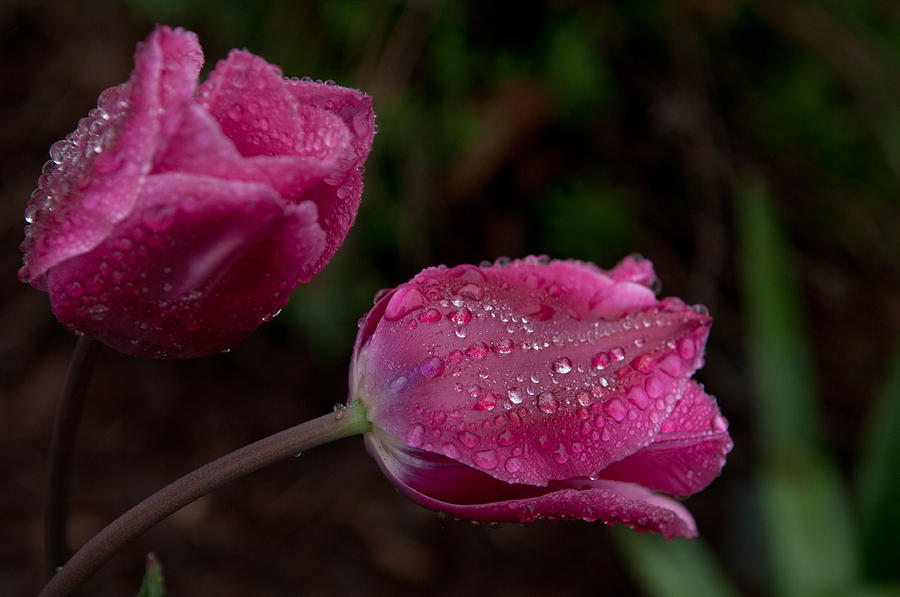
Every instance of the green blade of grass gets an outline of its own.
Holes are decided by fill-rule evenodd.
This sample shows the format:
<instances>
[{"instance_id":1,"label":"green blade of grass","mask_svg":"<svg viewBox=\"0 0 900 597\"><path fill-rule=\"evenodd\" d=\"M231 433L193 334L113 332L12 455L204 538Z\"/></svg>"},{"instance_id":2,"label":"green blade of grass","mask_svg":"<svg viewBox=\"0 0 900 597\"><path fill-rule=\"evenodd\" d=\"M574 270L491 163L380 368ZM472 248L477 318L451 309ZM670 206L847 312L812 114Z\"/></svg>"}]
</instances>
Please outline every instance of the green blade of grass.
<instances>
[{"instance_id":1,"label":"green blade of grass","mask_svg":"<svg viewBox=\"0 0 900 597\"><path fill-rule=\"evenodd\" d=\"M630 568L633 580L641 587L644 594L655 597L736 597L740 594L733 586L702 539L680 540L667 541L656 535L639 534L625 527L619 527L610 530L623 562Z\"/></svg>"},{"instance_id":2,"label":"green blade of grass","mask_svg":"<svg viewBox=\"0 0 900 597\"><path fill-rule=\"evenodd\" d=\"M821 446L821 433L812 361L798 279L792 267L792 256L764 185L755 183L746 186L739 195L736 214L739 233L743 299L758 415L757 428L762 458L758 480L764 521L764 532L771 561L775 594L797 597L843 593L856 584L858 552L852 517L845 489L835 467Z\"/></svg>"},{"instance_id":3,"label":"green blade of grass","mask_svg":"<svg viewBox=\"0 0 900 597\"><path fill-rule=\"evenodd\" d=\"M888 369L886 380L875 405L872 409L862 435L864 442L859 461L863 556L864 567L867 578L880 581L900 581L900 569L897 565L896 539L900 536L900 456L900 348L895 353Z\"/></svg>"},{"instance_id":4,"label":"green blade of grass","mask_svg":"<svg viewBox=\"0 0 900 597\"><path fill-rule=\"evenodd\" d=\"M162 568L158 561L153 553L148 553L145 574L141 586L136 597L164 597L166 593L164 583L164 578Z\"/></svg>"}]
</instances>

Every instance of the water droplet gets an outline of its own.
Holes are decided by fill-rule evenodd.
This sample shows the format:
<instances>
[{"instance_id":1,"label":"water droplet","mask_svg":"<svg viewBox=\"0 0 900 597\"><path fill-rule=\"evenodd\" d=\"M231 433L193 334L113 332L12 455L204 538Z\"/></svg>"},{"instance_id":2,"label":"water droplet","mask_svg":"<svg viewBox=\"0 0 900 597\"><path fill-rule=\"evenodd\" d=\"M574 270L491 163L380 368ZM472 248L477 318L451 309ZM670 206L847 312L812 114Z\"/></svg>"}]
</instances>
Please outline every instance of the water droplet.
<instances>
[{"instance_id":1,"label":"water droplet","mask_svg":"<svg viewBox=\"0 0 900 597\"><path fill-rule=\"evenodd\" d=\"M345 405L341 403L336 403L333 407L334 416L336 420L340 420L344 418L345 414Z\"/></svg>"},{"instance_id":2,"label":"water droplet","mask_svg":"<svg viewBox=\"0 0 900 597\"><path fill-rule=\"evenodd\" d=\"M513 432L511 430L507 429L500 434L497 438L498 445L505 447L513 444L518 439L517 435Z\"/></svg>"},{"instance_id":3,"label":"water droplet","mask_svg":"<svg viewBox=\"0 0 900 597\"><path fill-rule=\"evenodd\" d=\"M176 210L175 206L169 205L165 205L149 209L143 212L142 216L142 220L145 226L150 230L154 232L164 232L169 229L173 222Z\"/></svg>"},{"instance_id":4,"label":"water droplet","mask_svg":"<svg viewBox=\"0 0 900 597\"><path fill-rule=\"evenodd\" d=\"M652 398L657 398L662 395L664 388L664 383L657 377L651 376L646 379L644 384L644 388L648 396Z\"/></svg>"},{"instance_id":5,"label":"water droplet","mask_svg":"<svg viewBox=\"0 0 900 597\"><path fill-rule=\"evenodd\" d=\"M444 455L450 458L456 459L459 455L459 451L457 447L453 444L448 442L442 446L442 451Z\"/></svg>"},{"instance_id":6,"label":"water droplet","mask_svg":"<svg viewBox=\"0 0 900 597\"><path fill-rule=\"evenodd\" d=\"M660 369L666 373L674 377L681 375L681 362L679 358L673 354L670 354L661 361L659 365Z\"/></svg>"},{"instance_id":7,"label":"water droplet","mask_svg":"<svg viewBox=\"0 0 900 597\"><path fill-rule=\"evenodd\" d=\"M608 355L604 352L599 352L592 357L591 362L592 367L598 370L604 370L609 364L610 360Z\"/></svg>"},{"instance_id":8,"label":"water droplet","mask_svg":"<svg viewBox=\"0 0 900 597\"><path fill-rule=\"evenodd\" d=\"M638 386L634 386L628 391L627 397L630 402L642 410L646 409L650 403L650 399L645 391Z\"/></svg>"},{"instance_id":9,"label":"water droplet","mask_svg":"<svg viewBox=\"0 0 900 597\"><path fill-rule=\"evenodd\" d=\"M428 378L433 378L439 376L444 371L445 365L444 361L439 357L433 356L435 357L426 358L421 364L419 368L422 375Z\"/></svg>"},{"instance_id":10,"label":"water droplet","mask_svg":"<svg viewBox=\"0 0 900 597\"><path fill-rule=\"evenodd\" d=\"M478 343L470 346L466 351L466 355L471 359L479 359L483 358L487 356L489 352L487 345L483 343Z\"/></svg>"},{"instance_id":11,"label":"water droplet","mask_svg":"<svg viewBox=\"0 0 900 597\"><path fill-rule=\"evenodd\" d=\"M396 393L403 389L407 382L407 378L401 375L394 379L389 385L389 389L394 393Z\"/></svg>"},{"instance_id":12,"label":"water droplet","mask_svg":"<svg viewBox=\"0 0 900 597\"><path fill-rule=\"evenodd\" d=\"M505 468L507 472L514 473L519 471L522 466L522 462L520 458L514 457L510 457L505 464Z\"/></svg>"},{"instance_id":13,"label":"water droplet","mask_svg":"<svg viewBox=\"0 0 900 597\"><path fill-rule=\"evenodd\" d=\"M453 311L448 314L448 318L454 323L458 325L463 325L471 321L472 317L472 313L467 307L462 307Z\"/></svg>"},{"instance_id":14,"label":"water droplet","mask_svg":"<svg viewBox=\"0 0 900 597\"><path fill-rule=\"evenodd\" d=\"M416 425L409 430L406 437L407 443L409 446L415 448L421 446L423 441L424 433L424 429L422 425Z\"/></svg>"},{"instance_id":15,"label":"water droplet","mask_svg":"<svg viewBox=\"0 0 900 597\"><path fill-rule=\"evenodd\" d=\"M431 323L439 321L441 319L441 315L438 310L433 308L429 308L422 312L419 316L419 320L424 323Z\"/></svg>"},{"instance_id":16,"label":"water droplet","mask_svg":"<svg viewBox=\"0 0 900 597\"><path fill-rule=\"evenodd\" d=\"M501 355L506 355L510 354L513 350L514 344L510 338L506 338L497 342L494 348L497 353Z\"/></svg>"},{"instance_id":17,"label":"water droplet","mask_svg":"<svg viewBox=\"0 0 900 597\"><path fill-rule=\"evenodd\" d=\"M229 109L227 113L228 117L234 120L239 120L243 113L243 108L239 103L234 103Z\"/></svg>"},{"instance_id":18,"label":"water droplet","mask_svg":"<svg viewBox=\"0 0 900 597\"><path fill-rule=\"evenodd\" d=\"M478 436L473 433L468 431L464 431L458 435L459 441L465 446L469 448L473 448L478 444L479 440Z\"/></svg>"},{"instance_id":19,"label":"water droplet","mask_svg":"<svg viewBox=\"0 0 900 597\"><path fill-rule=\"evenodd\" d=\"M448 360L453 364L458 363L463 360L464 356L463 352L459 350L452 350L448 356Z\"/></svg>"},{"instance_id":20,"label":"water droplet","mask_svg":"<svg viewBox=\"0 0 900 597\"><path fill-rule=\"evenodd\" d=\"M655 361L650 353L643 353L632 360L630 364L634 369L642 373L647 374L651 373L655 367Z\"/></svg>"},{"instance_id":21,"label":"water droplet","mask_svg":"<svg viewBox=\"0 0 900 597\"><path fill-rule=\"evenodd\" d=\"M572 361L566 357L562 357L553 362L552 367L553 371L560 374L568 374L572 369Z\"/></svg>"},{"instance_id":22,"label":"water droplet","mask_svg":"<svg viewBox=\"0 0 900 597\"><path fill-rule=\"evenodd\" d=\"M524 397L521 390L517 387L512 387L507 390L507 395L510 401L514 404L519 404L523 402Z\"/></svg>"},{"instance_id":23,"label":"water droplet","mask_svg":"<svg viewBox=\"0 0 900 597\"><path fill-rule=\"evenodd\" d=\"M76 298L82 296L84 292L83 288L80 282L74 281L67 286L66 291L69 296Z\"/></svg>"},{"instance_id":24,"label":"water droplet","mask_svg":"<svg viewBox=\"0 0 900 597\"><path fill-rule=\"evenodd\" d=\"M678 352L681 357L686 360L690 359L694 356L695 352L695 345L693 341L689 338L682 338L678 344Z\"/></svg>"},{"instance_id":25,"label":"water droplet","mask_svg":"<svg viewBox=\"0 0 900 597\"><path fill-rule=\"evenodd\" d=\"M476 405L476 409L483 411L489 411L494 409L496 405L497 401L497 396L492 393L486 393L478 399Z\"/></svg>"},{"instance_id":26,"label":"water droplet","mask_svg":"<svg viewBox=\"0 0 900 597\"><path fill-rule=\"evenodd\" d=\"M557 448L553 452L553 458L556 463L561 464L565 464L569 459L569 458L564 445L560 443Z\"/></svg>"},{"instance_id":27,"label":"water droplet","mask_svg":"<svg viewBox=\"0 0 900 597\"><path fill-rule=\"evenodd\" d=\"M538 398L538 405L541 411L547 414L553 414L557 411L558 403L552 392L544 392Z\"/></svg>"},{"instance_id":28,"label":"water droplet","mask_svg":"<svg viewBox=\"0 0 900 597\"><path fill-rule=\"evenodd\" d=\"M397 321L411 312L424 307L426 300L423 294L415 288L407 285L398 288L391 298L385 310L384 319L391 321Z\"/></svg>"},{"instance_id":29,"label":"water droplet","mask_svg":"<svg viewBox=\"0 0 900 597\"><path fill-rule=\"evenodd\" d=\"M498 465L497 453L493 450L485 450L477 452L473 455L473 461L475 465L484 470L492 470Z\"/></svg>"},{"instance_id":30,"label":"water droplet","mask_svg":"<svg viewBox=\"0 0 900 597\"><path fill-rule=\"evenodd\" d=\"M624 350L620 347L614 347L609 351L609 355L612 360L616 361L620 361L624 360L625 356Z\"/></svg>"},{"instance_id":31,"label":"water droplet","mask_svg":"<svg viewBox=\"0 0 900 597\"><path fill-rule=\"evenodd\" d=\"M728 428L728 424L726 419L721 414L717 414L713 416L711 424L714 431L720 433L725 432Z\"/></svg>"},{"instance_id":32,"label":"water droplet","mask_svg":"<svg viewBox=\"0 0 900 597\"><path fill-rule=\"evenodd\" d=\"M481 300L484 296L484 290L480 285L473 283L468 283L461 287L457 292L458 295L475 300Z\"/></svg>"},{"instance_id":33,"label":"water droplet","mask_svg":"<svg viewBox=\"0 0 900 597\"><path fill-rule=\"evenodd\" d=\"M615 398L604 405L604 411L617 422L620 422L624 420L627 414L627 409L619 398Z\"/></svg>"}]
</instances>

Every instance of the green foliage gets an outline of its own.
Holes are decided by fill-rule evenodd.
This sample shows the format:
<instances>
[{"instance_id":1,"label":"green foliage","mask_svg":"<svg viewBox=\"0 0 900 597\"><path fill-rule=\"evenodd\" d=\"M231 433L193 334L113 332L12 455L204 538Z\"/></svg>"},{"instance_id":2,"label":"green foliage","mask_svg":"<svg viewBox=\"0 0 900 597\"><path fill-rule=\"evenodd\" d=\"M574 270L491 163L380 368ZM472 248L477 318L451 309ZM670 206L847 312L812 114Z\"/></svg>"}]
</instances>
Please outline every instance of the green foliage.
<instances>
[{"instance_id":1,"label":"green foliage","mask_svg":"<svg viewBox=\"0 0 900 597\"><path fill-rule=\"evenodd\" d=\"M757 433L764 453L758 471L759 490L776 594L796 596L840 595L857 584L857 542L848 500L841 481L829 456L821 447L819 416L811 357L801 301L801 292L792 264L793 260L767 190L760 182L752 182L745 187L738 203L737 224L740 234L742 287L757 408Z\"/></svg>"},{"instance_id":2,"label":"green foliage","mask_svg":"<svg viewBox=\"0 0 900 597\"><path fill-rule=\"evenodd\" d=\"M144 577L140 588L137 597L165 597L166 592L163 571L161 566L153 553L148 554Z\"/></svg>"},{"instance_id":3,"label":"green foliage","mask_svg":"<svg viewBox=\"0 0 900 597\"><path fill-rule=\"evenodd\" d=\"M900 349L897 349L889 366L884 385L863 432L864 445L860 455L860 484L864 563L867 576L872 580L900 582L900 570L897 565L896 539L900 536L900 435Z\"/></svg>"},{"instance_id":4,"label":"green foliage","mask_svg":"<svg viewBox=\"0 0 900 597\"><path fill-rule=\"evenodd\" d=\"M568 188L560 188L550 191L541 205L540 220L543 226L542 236L546 239L545 251L553 256L574 257L602 264L611 264L623 255L636 250L634 242L635 228L633 217L636 201L628 190L600 183L584 183Z\"/></svg>"},{"instance_id":5,"label":"green foliage","mask_svg":"<svg viewBox=\"0 0 900 597\"><path fill-rule=\"evenodd\" d=\"M627 528L621 527L610 530L620 551L622 563L630 568L634 580L645 594L657 597L736 597L740 594L722 570L708 546L700 539L666 541L659 536L638 534Z\"/></svg>"}]
</instances>

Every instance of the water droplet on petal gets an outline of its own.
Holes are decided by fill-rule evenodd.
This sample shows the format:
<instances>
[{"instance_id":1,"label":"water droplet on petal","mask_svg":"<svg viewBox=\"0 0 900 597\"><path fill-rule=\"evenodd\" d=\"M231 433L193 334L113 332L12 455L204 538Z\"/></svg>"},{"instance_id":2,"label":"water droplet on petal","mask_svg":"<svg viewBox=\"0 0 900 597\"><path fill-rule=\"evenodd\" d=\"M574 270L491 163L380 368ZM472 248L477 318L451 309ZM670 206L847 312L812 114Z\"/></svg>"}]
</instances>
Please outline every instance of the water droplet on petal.
<instances>
[{"instance_id":1,"label":"water droplet on petal","mask_svg":"<svg viewBox=\"0 0 900 597\"><path fill-rule=\"evenodd\" d=\"M513 473L517 472L521 469L522 465L521 459L516 457L510 457L505 464L505 468L508 472Z\"/></svg>"},{"instance_id":2,"label":"water droplet on petal","mask_svg":"<svg viewBox=\"0 0 900 597\"><path fill-rule=\"evenodd\" d=\"M424 434L424 428L420 425L416 425L409 430L406 437L407 443L409 446L415 448L421 446L423 440Z\"/></svg>"},{"instance_id":3,"label":"water droplet on petal","mask_svg":"<svg viewBox=\"0 0 900 597\"><path fill-rule=\"evenodd\" d=\"M682 338L678 344L678 351L680 356L684 359L690 359L694 356L695 352L695 345L693 341L689 338Z\"/></svg>"},{"instance_id":4,"label":"water droplet on petal","mask_svg":"<svg viewBox=\"0 0 900 597\"><path fill-rule=\"evenodd\" d=\"M494 409L496 405L497 401L497 396L492 393L486 393L478 399L476 405L476 409L479 410L485 411L485 410L489 411Z\"/></svg>"},{"instance_id":5,"label":"water droplet on petal","mask_svg":"<svg viewBox=\"0 0 900 597\"><path fill-rule=\"evenodd\" d=\"M634 386L628 391L627 397L630 402L642 410L647 408L650 404L650 400L646 392L638 386Z\"/></svg>"},{"instance_id":6,"label":"water droplet on petal","mask_svg":"<svg viewBox=\"0 0 900 597\"><path fill-rule=\"evenodd\" d=\"M426 323L431 323L439 321L441 319L441 315L438 310L433 308L429 308L422 312L419 316L419 321Z\"/></svg>"},{"instance_id":7,"label":"water droplet on petal","mask_svg":"<svg viewBox=\"0 0 900 597\"><path fill-rule=\"evenodd\" d=\"M560 374L565 374L569 373L572 369L572 362L569 358L565 357L561 357L555 361L552 366L553 371Z\"/></svg>"},{"instance_id":8,"label":"water droplet on petal","mask_svg":"<svg viewBox=\"0 0 900 597\"><path fill-rule=\"evenodd\" d=\"M458 295L475 300L481 300L484 296L484 290L480 285L473 283L468 283L460 288L457 292Z\"/></svg>"},{"instance_id":9,"label":"water droplet on petal","mask_svg":"<svg viewBox=\"0 0 900 597\"><path fill-rule=\"evenodd\" d=\"M619 398L615 398L604 405L604 411L617 422L620 422L624 420L627 414L627 409Z\"/></svg>"},{"instance_id":10,"label":"water droplet on petal","mask_svg":"<svg viewBox=\"0 0 900 597\"><path fill-rule=\"evenodd\" d=\"M510 401L514 404L521 404L524 398L522 391L517 387L512 387L507 390L507 395Z\"/></svg>"},{"instance_id":11,"label":"water droplet on petal","mask_svg":"<svg viewBox=\"0 0 900 597\"><path fill-rule=\"evenodd\" d=\"M483 343L478 343L470 346L466 351L466 355L471 359L479 359L483 358L487 356L489 352L487 345Z\"/></svg>"},{"instance_id":12,"label":"water droplet on petal","mask_svg":"<svg viewBox=\"0 0 900 597\"><path fill-rule=\"evenodd\" d=\"M609 355L612 360L616 361L620 361L624 360L625 356L624 350L620 347L614 347L609 351Z\"/></svg>"},{"instance_id":13,"label":"water droplet on petal","mask_svg":"<svg viewBox=\"0 0 900 597\"><path fill-rule=\"evenodd\" d=\"M452 312L447 316L452 322L458 325L463 325L471 321L472 317L472 313L467 307L462 307Z\"/></svg>"},{"instance_id":14,"label":"water droplet on petal","mask_svg":"<svg viewBox=\"0 0 900 597\"><path fill-rule=\"evenodd\" d=\"M465 446L469 448L473 448L478 444L479 440L478 436L473 433L468 431L464 431L458 435L459 441Z\"/></svg>"},{"instance_id":15,"label":"water droplet on petal","mask_svg":"<svg viewBox=\"0 0 900 597\"><path fill-rule=\"evenodd\" d=\"M391 321L395 321L400 319L413 311L424 307L426 300L423 294L415 288L410 286L401 286L395 292L391 298L385 310L384 319Z\"/></svg>"},{"instance_id":16,"label":"water droplet on petal","mask_svg":"<svg viewBox=\"0 0 900 597\"><path fill-rule=\"evenodd\" d=\"M517 435L513 432L511 430L507 429L500 434L497 438L498 445L505 447L513 444L518 439Z\"/></svg>"},{"instance_id":17,"label":"water droplet on petal","mask_svg":"<svg viewBox=\"0 0 900 597\"><path fill-rule=\"evenodd\" d=\"M434 357L426 358L421 364L419 368L422 375L428 378L433 378L439 376L444 370L445 364L442 358L434 356Z\"/></svg>"},{"instance_id":18,"label":"water droplet on petal","mask_svg":"<svg viewBox=\"0 0 900 597\"><path fill-rule=\"evenodd\" d=\"M538 405L541 411L547 414L553 414L557 411L558 403L552 392L545 392L540 395L538 399Z\"/></svg>"},{"instance_id":19,"label":"water droplet on petal","mask_svg":"<svg viewBox=\"0 0 900 597\"><path fill-rule=\"evenodd\" d=\"M498 354L503 355L507 355L512 353L514 346L513 342L508 337L499 341L494 345L494 349Z\"/></svg>"},{"instance_id":20,"label":"water droplet on petal","mask_svg":"<svg viewBox=\"0 0 900 597\"><path fill-rule=\"evenodd\" d=\"M720 414L716 414L712 419L712 428L714 431L719 433L724 432L728 429L728 425L727 421L724 416Z\"/></svg>"},{"instance_id":21,"label":"water droplet on petal","mask_svg":"<svg viewBox=\"0 0 900 597\"><path fill-rule=\"evenodd\" d=\"M495 450L486 450L477 452L473 456L473 460L474 464L484 470L492 470L497 466L498 462L497 456Z\"/></svg>"},{"instance_id":22,"label":"water droplet on petal","mask_svg":"<svg viewBox=\"0 0 900 597\"><path fill-rule=\"evenodd\" d=\"M598 370L604 370L608 366L610 362L610 358L606 352L599 352L592 357L591 362L592 367Z\"/></svg>"}]
</instances>

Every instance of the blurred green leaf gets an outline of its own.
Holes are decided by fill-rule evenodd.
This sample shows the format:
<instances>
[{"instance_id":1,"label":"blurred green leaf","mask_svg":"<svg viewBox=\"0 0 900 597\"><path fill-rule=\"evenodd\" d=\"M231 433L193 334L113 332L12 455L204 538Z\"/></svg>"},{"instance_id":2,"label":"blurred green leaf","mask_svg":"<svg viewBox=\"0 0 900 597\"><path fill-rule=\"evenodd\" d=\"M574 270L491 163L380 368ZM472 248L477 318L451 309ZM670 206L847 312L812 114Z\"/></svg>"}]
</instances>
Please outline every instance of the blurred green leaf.
<instances>
[{"instance_id":1,"label":"blurred green leaf","mask_svg":"<svg viewBox=\"0 0 900 597\"><path fill-rule=\"evenodd\" d=\"M872 409L867 424L863 429L863 447L859 461L863 552L865 572L869 579L900 581L900 568L897 564L897 539L900 535L900 348L895 353L889 367L884 386L876 403Z\"/></svg>"},{"instance_id":2,"label":"blurred green leaf","mask_svg":"<svg viewBox=\"0 0 900 597\"><path fill-rule=\"evenodd\" d=\"M808 343L799 283L792 265L792 257L766 188L758 181L745 186L738 199L737 226L740 236L740 259L749 348L755 380L759 437L763 456L759 477L765 532L774 573L775 593L795 597L846 593L855 584L857 561L856 539L846 493L833 465L820 446L819 416L810 347Z\"/></svg>"},{"instance_id":3,"label":"blurred green leaf","mask_svg":"<svg viewBox=\"0 0 900 597\"><path fill-rule=\"evenodd\" d=\"M628 190L598 182L581 184L552 190L541 204L540 220L543 224L543 236L546 240L546 246L540 249L554 256L578 258L604 265L609 265L624 254L633 250L632 244L635 230L634 214L636 202Z\"/></svg>"},{"instance_id":4,"label":"blurred green leaf","mask_svg":"<svg viewBox=\"0 0 900 597\"><path fill-rule=\"evenodd\" d=\"M583 123L584 111L595 113L602 107L607 106L614 92L612 77L598 43L594 38L597 34L594 28L583 20L583 14L581 19L574 18L551 29L545 46L544 71L561 104L563 118Z\"/></svg>"},{"instance_id":5,"label":"blurred green leaf","mask_svg":"<svg viewBox=\"0 0 900 597\"><path fill-rule=\"evenodd\" d=\"M153 553L148 553L145 574L140 588L137 597L164 597L166 592L164 584L164 576L161 566Z\"/></svg>"},{"instance_id":6,"label":"blurred green leaf","mask_svg":"<svg viewBox=\"0 0 900 597\"><path fill-rule=\"evenodd\" d=\"M623 562L630 568L632 578L646 595L656 597L729 597L741 594L732 585L705 543L700 539L666 541L658 535L639 534L626 527L617 527L610 530Z\"/></svg>"}]
</instances>

